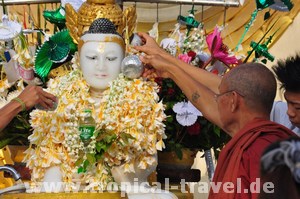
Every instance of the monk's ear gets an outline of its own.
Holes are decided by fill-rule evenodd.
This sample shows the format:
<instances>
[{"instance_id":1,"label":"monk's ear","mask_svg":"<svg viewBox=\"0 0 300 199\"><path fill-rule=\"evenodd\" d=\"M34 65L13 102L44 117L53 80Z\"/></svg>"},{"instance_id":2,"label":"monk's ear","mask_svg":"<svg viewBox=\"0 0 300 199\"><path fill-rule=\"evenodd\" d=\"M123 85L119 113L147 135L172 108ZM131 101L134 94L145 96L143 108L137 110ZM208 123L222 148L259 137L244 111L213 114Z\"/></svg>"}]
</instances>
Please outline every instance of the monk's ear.
<instances>
[{"instance_id":1,"label":"monk's ear","mask_svg":"<svg viewBox=\"0 0 300 199\"><path fill-rule=\"evenodd\" d=\"M240 103L238 94L236 92L232 92L232 97L230 99L230 106L231 112L235 112L238 108L240 106L239 102Z\"/></svg>"}]
</instances>

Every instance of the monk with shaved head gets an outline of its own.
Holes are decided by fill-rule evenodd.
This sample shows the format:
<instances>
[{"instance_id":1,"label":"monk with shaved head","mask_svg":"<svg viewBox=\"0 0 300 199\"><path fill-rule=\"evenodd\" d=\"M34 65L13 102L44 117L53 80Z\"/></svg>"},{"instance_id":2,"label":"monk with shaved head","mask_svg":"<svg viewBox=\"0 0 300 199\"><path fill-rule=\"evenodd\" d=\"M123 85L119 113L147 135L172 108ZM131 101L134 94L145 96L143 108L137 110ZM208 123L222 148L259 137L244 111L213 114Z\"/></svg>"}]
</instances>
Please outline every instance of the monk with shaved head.
<instances>
[{"instance_id":1,"label":"monk with shaved head","mask_svg":"<svg viewBox=\"0 0 300 199\"><path fill-rule=\"evenodd\" d=\"M220 126L233 137L240 128L254 118L263 118L268 119L276 93L276 81L271 71L261 64L255 63L247 63L239 66L233 69L224 76L219 86L219 94L215 94L215 103L217 108L216 113L219 114ZM232 96L234 99L226 100ZM213 116L217 118L217 115Z\"/></svg>"},{"instance_id":2,"label":"monk with shaved head","mask_svg":"<svg viewBox=\"0 0 300 199\"><path fill-rule=\"evenodd\" d=\"M217 165L209 195L209 199L246 199L257 198L258 192L266 190L260 190L261 186L259 176L260 158L265 148L273 142L287 138L295 134L286 127L269 120L272 107L276 92L276 81L272 72L262 64L256 63L250 63L239 65L223 76L223 78L201 69L195 67L183 62L167 53L157 45L153 39L146 34L140 33L140 34L146 44L134 48L146 54L140 57L142 62L153 67L149 70L145 71L144 75L149 77L158 76L172 79L182 90L191 102L202 112L203 116L220 127L228 133L232 138L222 150L219 156Z\"/></svg>"},{"instance_id":3,"label":"monk with shaved head","mask_svg":"<svg viewBox=\"0 0 300 199\"><path fill-rule=\"evenodd\" d=\"M224 76L223 81L227 86L229 90L235 90L244 96L247 107L253 111L260 112L264 112L268 115L271 110L273 101L275 97L276 93L276 82L274 77L272 73L267 68L260 64L256 63L248 63L235 68Z\"/></svg>"}]
</instances>

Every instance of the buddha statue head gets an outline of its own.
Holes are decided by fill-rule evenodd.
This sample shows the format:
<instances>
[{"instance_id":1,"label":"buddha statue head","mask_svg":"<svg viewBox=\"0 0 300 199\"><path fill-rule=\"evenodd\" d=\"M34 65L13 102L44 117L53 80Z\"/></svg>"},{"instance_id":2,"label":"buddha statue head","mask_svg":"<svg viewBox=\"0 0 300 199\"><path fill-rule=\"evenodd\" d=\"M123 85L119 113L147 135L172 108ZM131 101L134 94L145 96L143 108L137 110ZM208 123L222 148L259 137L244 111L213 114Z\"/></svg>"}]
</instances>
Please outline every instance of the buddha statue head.
<instances>
[{"instance_id":1,"label":"buddha statue head","mask_svg":"<svg viewBox=\"0 0 300 199\"><path fill-rule=\"evenodd\" d=\"M105 18L99 18L94 21L91 25L88 31L86 31L80 39L78 47L79 51L80 67L84 78L90 86L90 90L92 95L101 93L107 88L109 84L112 80L116 79L121 71L121 64L124 57L125 51L125 43L123 38L119 34L116 30L116 28L113 23L109 20Z\"/></svg>"}]
</instances>

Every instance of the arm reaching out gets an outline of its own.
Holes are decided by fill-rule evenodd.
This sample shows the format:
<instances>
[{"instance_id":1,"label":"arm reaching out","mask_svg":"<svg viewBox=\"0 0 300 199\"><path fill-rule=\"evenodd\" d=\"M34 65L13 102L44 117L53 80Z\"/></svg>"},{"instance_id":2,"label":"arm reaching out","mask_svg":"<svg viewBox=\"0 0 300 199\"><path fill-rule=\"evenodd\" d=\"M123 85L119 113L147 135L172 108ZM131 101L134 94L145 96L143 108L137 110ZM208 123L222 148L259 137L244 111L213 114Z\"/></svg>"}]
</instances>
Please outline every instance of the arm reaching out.
<instances>
[{"instance_id":1,"label":"arm reaching out","mask_svg":"<svg viewBox=\"0 0 300 199\"><path fill-rule=\"evenodd\" d=\"M157 74L159 74L164 77L168 77L174 80L175 82L181 89L187 97L202 113L207 119L219 126L222 127L222 125L219 117L217 104L215 100L215 92L214 92L204 85L192 78L190 76L187 72L176 66L171 63L161 55L155 54L147 55L139 57L143 63L148 64L154 67Z\"/></svg>"},{"instance_id":2,"label":"arm reaching out","mask_svg":"<svg viewBox=\"0 0 300 199\"><path fill-rule=\"evenodd\" d=\"M27 110L31 108L37 104L39 104L45 108L51 108L56 100L56 97L53 95L44 91L41 87L37 86L27 86L18 97L13 100L7 104L7 105L0 109L0 129L1 129L5 128L8 123L20 112L24 110Z\"/></svg>"},{"instance_id":3,"label":"arm reaching out","mask_svg":"<svg viewBox=\"0 0 300 199\"><path fill-rule=\"evenodd\" d=\"M203 69L201 69L186 63L174 57L161 48L159 46L154 39L147 34L145 33L138 33L139 35L142 39L144 43L144 45L140 46L135 46L135 49L144 53L147 55L159 55L167 62L169 62L169 64L179 68L189 75L189 78L193 78L195 81L200 83L207 87L211 90L216 93L218 93L218 88L221 81L221 77L218 76ZM146 70L144 74L144 76L149 76L150 74L153 76L170 77L169 76L169 74L165 71L161 74L162 73L157 74L158 71L155 71L154 75L153 74L154 70ZM159 71L162 72L164 71Z\"/></svg>"}]
</instances>

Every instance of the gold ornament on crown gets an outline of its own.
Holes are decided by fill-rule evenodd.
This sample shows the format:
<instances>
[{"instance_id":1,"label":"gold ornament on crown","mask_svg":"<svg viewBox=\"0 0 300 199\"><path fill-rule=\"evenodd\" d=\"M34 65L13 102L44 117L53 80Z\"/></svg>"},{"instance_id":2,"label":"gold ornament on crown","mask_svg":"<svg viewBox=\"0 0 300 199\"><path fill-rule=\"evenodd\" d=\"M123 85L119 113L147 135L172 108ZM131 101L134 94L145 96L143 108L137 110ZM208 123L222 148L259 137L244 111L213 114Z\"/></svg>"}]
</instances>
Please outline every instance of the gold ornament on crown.
<instances>
[{"instance_id":1,"label":"gold ornament on crown","mask_svg":"<svg viewBox=\"0 0 300 199\"><path fill-rule=\"evenodd\" d=\"M70 34L73 39L75 43L78 43L79 39L83 34L89 27L94 20L100 18L106 18L115 24L118 33L126 39L132 34L136 25L136 10L134 6L126 8L123 12L121 8L114 0L88 0L83 3L77 13L75 10L70 4L66 4L66 25L70 32Z\"/></svg>"}]
</instances>

